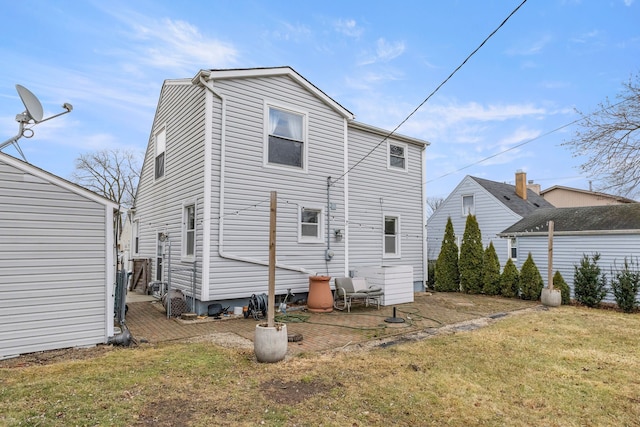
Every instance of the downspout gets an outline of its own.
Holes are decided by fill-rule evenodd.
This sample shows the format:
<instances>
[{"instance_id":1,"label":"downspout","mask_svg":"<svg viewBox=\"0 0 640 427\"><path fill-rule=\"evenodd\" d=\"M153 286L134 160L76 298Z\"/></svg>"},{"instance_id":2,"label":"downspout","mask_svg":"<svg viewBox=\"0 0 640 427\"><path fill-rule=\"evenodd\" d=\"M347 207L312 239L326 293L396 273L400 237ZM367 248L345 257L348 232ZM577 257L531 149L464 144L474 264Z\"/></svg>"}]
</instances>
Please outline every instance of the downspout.
<instances>
[{"instance_id":1,"label":"downspout","mask_svg":"<svg viewBox=\"0 0 640 427\"><path fill-rule=\"evenodd\" d=\"M225 173L226 151L226 108L227 104L226 97L217 92L201 74L198 79L203 86L222 101L221 126L220 157L219 205L218 236L218 253L221 258L233 260L263 266L269 266L269 262L252 258L226 253L224 250L224 212L225 201L224 197L225 191ZM284 265L276 262L276 267L281 269L298 272L311 275L316 275L316 271L311 271L301 267ZM205 193L205 204L207 195ZM207 287L207 298L209 297ZM210 215L205 217L210 218Z\"/></svg>"},{"instance_id":2,"label":"downspout","mask_svg":"<svg viewBox=\"0 0 640 427\"><path fill-rule=\"evenodd\" d=\"M333 253L331 250L331 242L330 244L331 238L330 223L331 205L330 201L331 179L330 175L327 179L327 213L326 217L327 217L326 223L327 232L326 230L327 238L327 248L325 254L325 259L328 263L333 257ZM328 266L327 264L327 275L329 275Z\"/></svg>"},{"instance_id":3,"label":"downspout","mask_svg":"<svg viewBox=\"0 0 640 427\"><path fill-rule=\"evenodd\" d=\"M426 200L426 146L423 146L421 150L421 183L422 205L422 217L423 221L422 234L422 247L423 269L423 291L426 290L428 278L428 266L427 253L428 249L427 244L427 235Z\"/></svg>"},{"instance_id":4,"label":"downspout","mask_svg":"<svg viewBox=\"0 0 640 427\"><path fill-rule=\"evenodd\" d=\"M345 219L344 240L345 264L344 265L344 276L349 278L349 203L349 177L348 170L349 166L348 137L348 124L347 119L344 119L343 124L343 146L344 153L343 157L344 179L343 177L344 195L344 215Z\"/></svg>"}]
</instances>

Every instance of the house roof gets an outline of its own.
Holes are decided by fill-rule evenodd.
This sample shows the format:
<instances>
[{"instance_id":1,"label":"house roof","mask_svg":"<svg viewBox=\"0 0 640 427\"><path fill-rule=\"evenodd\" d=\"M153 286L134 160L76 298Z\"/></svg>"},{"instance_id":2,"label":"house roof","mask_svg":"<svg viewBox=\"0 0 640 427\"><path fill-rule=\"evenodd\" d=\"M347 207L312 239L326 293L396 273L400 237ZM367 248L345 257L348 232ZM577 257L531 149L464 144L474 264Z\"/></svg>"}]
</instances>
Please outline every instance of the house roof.
<instances>
[{"instance_id":1,"label":"house roof","mask_svg":"<svg viewBox=\"0 0 640 427\"><path fill-rule=\"evenodd\" d=\"M553 208L537 210L503 231L499 236L506 236L538 233L539 234L547 234L549 221L554 221L554 232L572 232L605 231L613 232L630 231L640 232L640 203L631 203L629 204L593 206L585 207Z\"/></svg>"},{"instance_id":2,"label":"house roof","mask_svg":"<svg viewBox=\"0 0 640 427\"><path fill-rule=\"evenodd\" d=\"M477 182L481 186L498 200L515 213L522 217L526 216L540 208L553 208L554 206L532 190L527 189L527 200L523 199L516 194L514 185L498 182L476 177L470 176L470 178Z\"/></svg>"},{"instance_id":3,"label":"house roof","mask_svg":"<svg viewBox=\"0 0 640 427\"><path fill-rule=\"evenodd\" d=\"M555 190L562 190L591 195L614 200L620 203L636 203L636 201L625 197L614 195L598 192L586 190L563 186L556 185L549 188L541 191L540 195L544 196L546 194Z\"/></svg>"}]
</instances>

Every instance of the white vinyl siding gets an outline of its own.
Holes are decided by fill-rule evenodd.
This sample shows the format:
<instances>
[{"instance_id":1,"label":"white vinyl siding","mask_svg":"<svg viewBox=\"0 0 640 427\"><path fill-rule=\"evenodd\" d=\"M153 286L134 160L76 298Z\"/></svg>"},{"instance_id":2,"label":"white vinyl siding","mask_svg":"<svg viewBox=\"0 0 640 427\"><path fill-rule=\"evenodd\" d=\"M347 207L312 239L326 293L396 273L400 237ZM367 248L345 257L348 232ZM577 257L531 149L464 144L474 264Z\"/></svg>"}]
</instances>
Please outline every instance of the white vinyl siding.
<instances>
[{"instance_id":1,"label":"white vinyl siding","mask_svg":"<svg viewBox=\"0 0 640 427\"><path fill-rule=\"evenodd\" d=\"M113 230L113 211L117 206L69 183L21 162L0 156L0 359L18 354L104 343L113 332L113 307L108 298L112 297L115 268Z\"/></svg>"}]
</instances>

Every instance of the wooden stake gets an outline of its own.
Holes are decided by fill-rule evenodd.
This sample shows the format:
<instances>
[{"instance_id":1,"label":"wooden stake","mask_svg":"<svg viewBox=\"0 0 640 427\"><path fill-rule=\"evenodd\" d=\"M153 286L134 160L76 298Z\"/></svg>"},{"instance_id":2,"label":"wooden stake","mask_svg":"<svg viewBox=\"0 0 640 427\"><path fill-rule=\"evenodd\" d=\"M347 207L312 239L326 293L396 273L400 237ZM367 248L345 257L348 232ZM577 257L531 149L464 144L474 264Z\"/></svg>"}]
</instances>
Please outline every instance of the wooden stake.
<instances>
[{"instance_id":1,"label":"wooden stake","mask_svg":"<svg viewBox=\"0 0 640 427\"><path fill-rule=\"evenodd\" d=\"M554 290L553 283L553 241L554 225L554 221L549 221L548 228L548 287L550 290Z\"/></svg>"},{"instance_id":2,"label":"wooden stake","mask_svg":"<svg viewBox=\"0 0 640 427\"><path fill-rule=\"evenodd\" d=\"M270 218L269 241L269 252L268 283L268 311L267 315L268 319L268 327L274 327L275 323L274 319L275 317L275 274L276 252L276 227L277 205L277 191L271 191L270 204Z\"/></svg>"}]
</instances>

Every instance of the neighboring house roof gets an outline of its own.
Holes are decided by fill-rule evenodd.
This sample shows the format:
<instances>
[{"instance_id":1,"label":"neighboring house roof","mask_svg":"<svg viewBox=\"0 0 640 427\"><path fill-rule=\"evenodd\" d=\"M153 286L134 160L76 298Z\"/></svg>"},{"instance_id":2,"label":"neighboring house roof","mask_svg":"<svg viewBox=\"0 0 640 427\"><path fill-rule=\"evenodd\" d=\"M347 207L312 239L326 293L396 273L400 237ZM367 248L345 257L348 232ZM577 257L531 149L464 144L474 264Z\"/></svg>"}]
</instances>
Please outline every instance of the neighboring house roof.
<instances>
[{"instance_id":1,"label":"neighboring house roof","mask_svg":"<svg viewBox=\"0 0 640 427\"><path fill-rule=\"evenodd\" d=\"M524 217L540 208L553 208L554 206L530 189L527 189L527 200L523 199L516 194L514 185L507 184L471 176L470 177L508 208L522 217Z\"/></svg>"},{"instance_id":2,"label":"neighboring house roof","mask_svg":"<svg viewBox=\"0 0 640 427\"><path fill-rule=\"evenodd\" d=\"M547 234L549 221L554 221L554 232L576 232L599 231L618 232L629 231L640 232L640 203L583 207L542 209L536 211L498 234L503 237L517 235Z\"/></svg>"},{"instance_id":3,"label":"neighboring house roof","mask_svg":"<svg viewBox=\"0 0 640 427\"><path fill-rule=\"evenodd\" d=\"M609 199L619 203L636 203L636 201L625 197L614 195L593 191L586 190L563 186L556 185L549 188L541 191L539 195L543 196L547 194L556 190L561 190L593 196L600 198Z\"/></svg>"},{"instance_id":4,"label":"neighboring house roof","mask_svg":"<svg viewBox=\"0 0 640 427\"><path fill-rule=\"evenodd\" d=\"M12 166L23 171L31 174L37 177L66 189L92 200L107 206L111 205L114 209L118 209L118 205L114 202L84 187L60 177L31 164L23 161L0 151L0 161L3 161Z\"/></svg>"}]
</instances>

